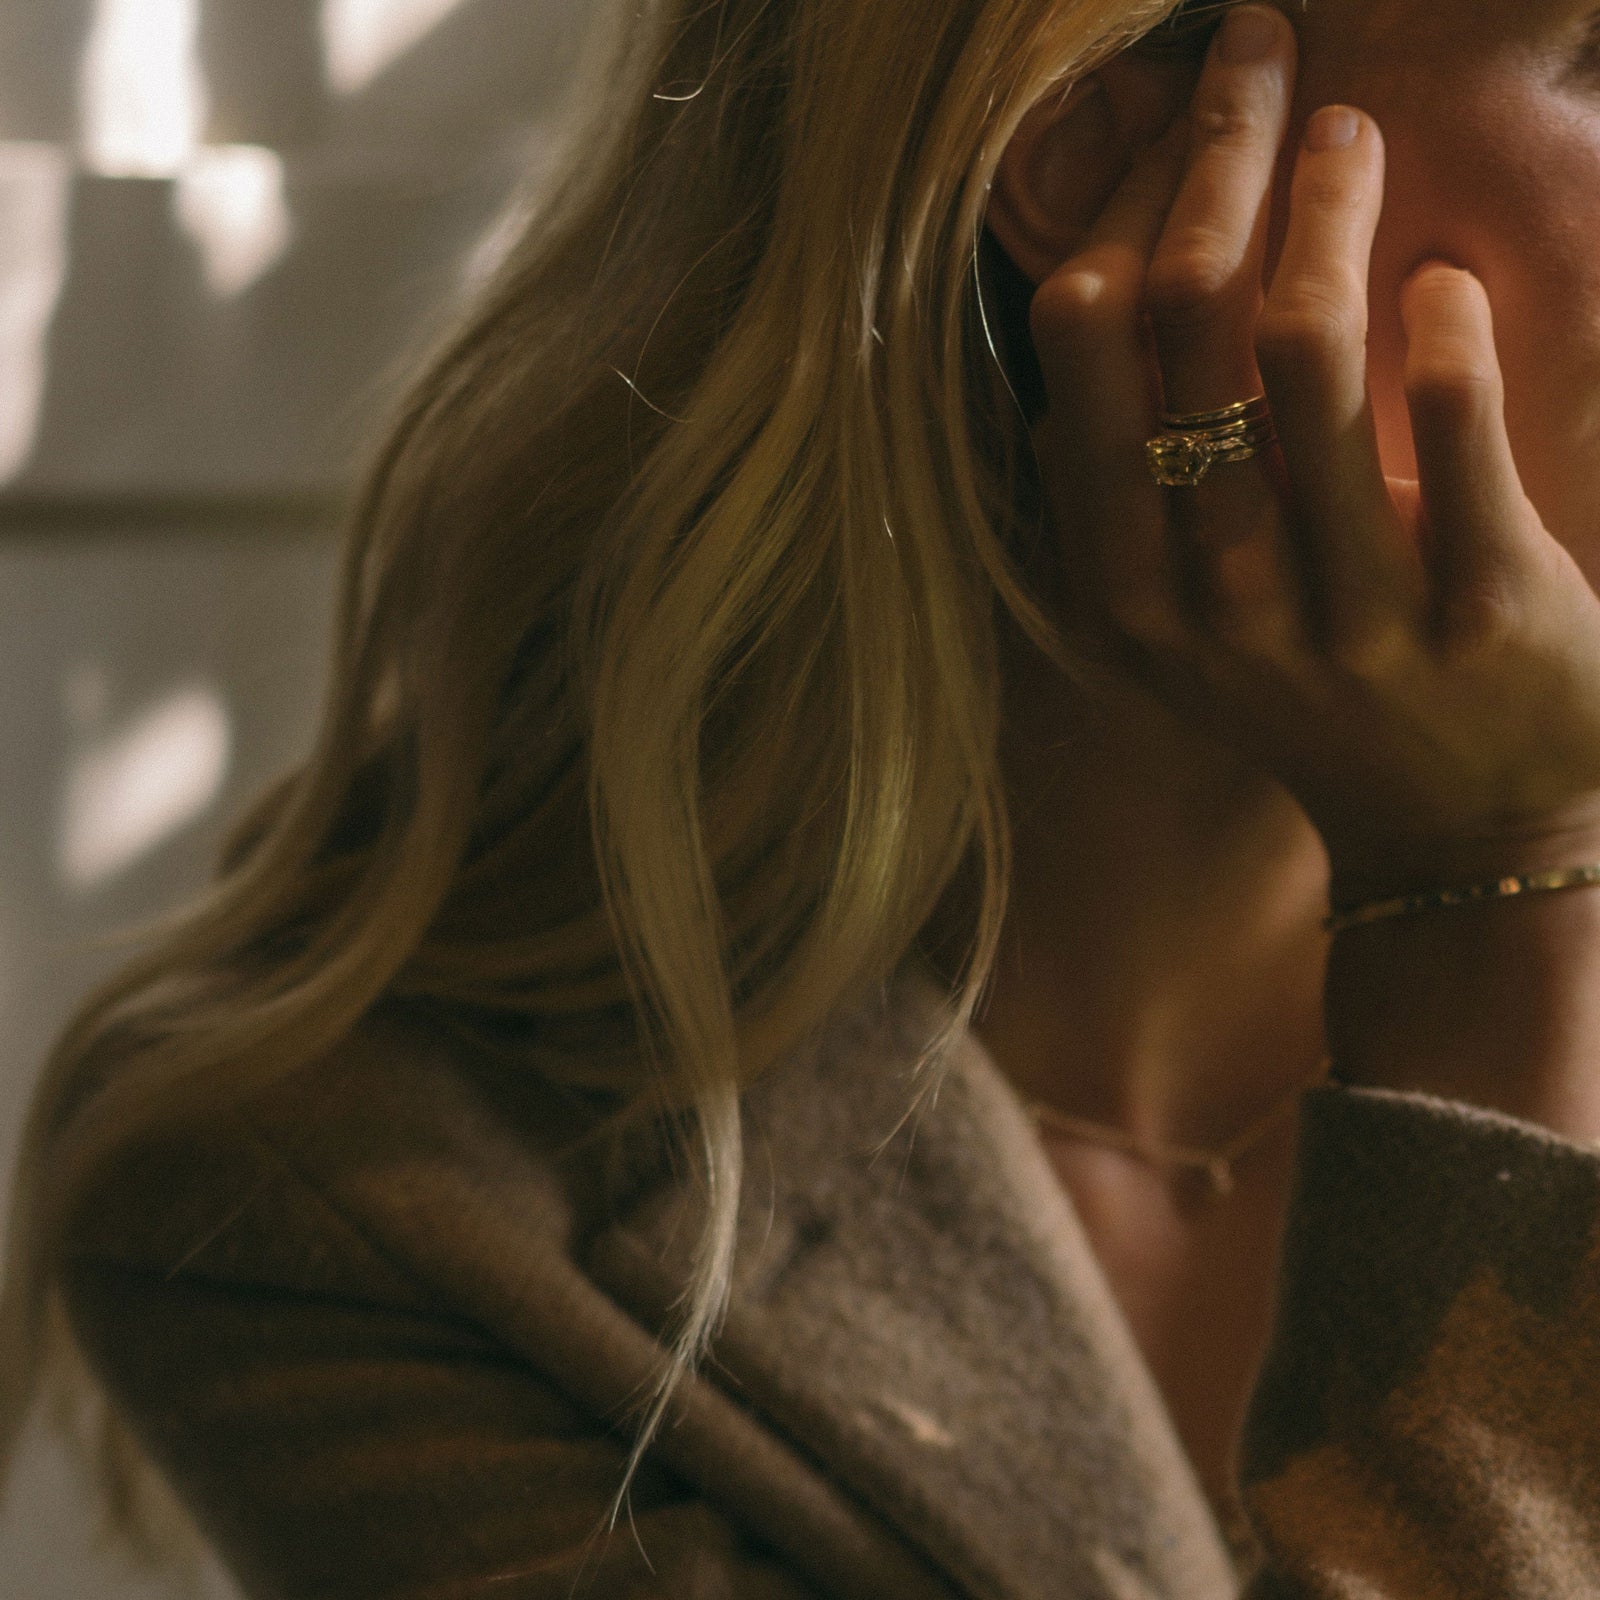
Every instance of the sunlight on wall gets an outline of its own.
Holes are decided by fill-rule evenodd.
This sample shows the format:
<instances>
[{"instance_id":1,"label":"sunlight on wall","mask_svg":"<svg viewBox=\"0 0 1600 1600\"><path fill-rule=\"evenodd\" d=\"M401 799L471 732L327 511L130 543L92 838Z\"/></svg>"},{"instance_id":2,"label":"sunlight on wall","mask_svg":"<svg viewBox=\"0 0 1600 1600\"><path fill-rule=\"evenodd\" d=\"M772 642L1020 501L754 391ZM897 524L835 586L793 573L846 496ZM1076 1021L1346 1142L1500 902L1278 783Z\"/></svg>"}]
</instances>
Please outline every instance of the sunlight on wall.
<instances>
[{"instance_id":1,"label":"sunlight on wall","mask_svg":"<svg viewBox=\"0 0 1600 1600\"><path fill-rule=\"evenodd\" d=\"M204 813L217 800L227 776L231 753L231 722L220 696L208 686L192 686L174 692L112 733L86 746L71 767L62 796L56 865L63 883L77 891L92 889L119 874Z\"/></svg>"},{"instance_id":2,"label":"sunlight on wall","mask_svg":"<svg viewBox=\"0 0 1600 1600\"><path fill-rule=\"evenodd\" d=\"M0 484L13 479L27 462L35 442L47 379L49 334L67 277L70 179L70 161L62 150L45 144L0 142Z\"/></svg>"},{"instance_id":3,"label":"sunlight on wall","mask_svg":"<svg viewBox=\"0 0 1600 1600\"><path fill-rule=\"evenodd\" d=\"M200 143L207 111L207 92L197 53L200 0L95 0L94 21L81 72L83 157L88 170L105 177L174 178L176 220L198 249L207 286L218 298L232 298L248 289L279 261L291 242L292 226L286 202L282 159L273 151L255 146L206 147Z\"/></svg>"},{"instance_id":4,"label":"sunlight on wall","mask_svg":"<svg viewBox=\"0 0 1600 1600\"><path fill-rule=\"evenodd\" d=\"M206 113L206 95L197 58L198 0L95 0L94 18L81 69L82 137L85 165L99 175L119 177L173 176L183 168L200 139Z\"/></svg>"},{"instance_id":5,"label":"sunlight on wall","mask_svg":"<svg viewBox=\"0 0 1600 1600\"><path fill-rule=\"evenodd\" d=\"M275 151L258 146L225 146L200 148L178 178L174 204L180 225L199 250L207 286L215 297L229 299L243 293L275 266L290 246L293 229L285 198L283 161Z\"/></svg>"},{"instance_id":6,"label":"sunlight on wall","mask_svg":"<svg viewBox=\"0 0 1600 1600\"><path fill-rule=\"evenodd\" d=\"M341 94L358 93L444 20L463 0L322 0L322 32L327 75L330 85Z\"/></svg>"}]
</instances>

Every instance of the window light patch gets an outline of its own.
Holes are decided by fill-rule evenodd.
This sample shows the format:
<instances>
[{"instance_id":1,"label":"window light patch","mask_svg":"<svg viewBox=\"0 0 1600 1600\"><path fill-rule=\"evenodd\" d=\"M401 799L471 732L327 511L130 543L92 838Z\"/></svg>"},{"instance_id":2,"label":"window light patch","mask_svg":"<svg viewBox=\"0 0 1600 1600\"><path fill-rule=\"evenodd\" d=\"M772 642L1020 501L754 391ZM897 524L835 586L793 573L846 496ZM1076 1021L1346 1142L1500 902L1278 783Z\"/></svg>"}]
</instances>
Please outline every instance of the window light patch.
<instances>
[{"instance_id":1,"label":"window light patch","mask_svg":"<svg viewBox=\"0 0 1600 1600\"><path fill-rule=\"evenodd\" d=\"M61 880L74 891L91 890L114 878L201 816L219 797L229 769L232 739L231 721L220 697L209 687L191 686L175 691L106 736L86 745L71 766L63 794L57 852Z\"/></svg>"},{"instance_id":2,"label":"window light patch","mask_svg":"<svg viewBox=\"0 0 1600 1600\"><path fill-rule=\"evenodd\" d=\"M331 87L340 94L359 93L456 10L463 0L323 0L321 19L326 72Z\"/></svg>"},{"instance_id":3,"label":"window light patch","mask_svg":"<svg viewBox=\"0 0 1600 1600\"><path fill-rule=\"evenodd\" d=\"M207 286L218 299L232 299L249 289L280 261L291 243L293 227L286 199L283 160L275 151L261 147L242 145L203 148L197 151L178 179L175 196L176 213L181 227L198 249Z\"/></svg>"},{"instance_id":4,"label":"window light patch","mask_svg":"<svg viewBox=\"0 0 1600 1600\"><path fill-rule=\"evenodd\" d=\"M171 177L182 171L199 142L206 115L206 95L197 54L199 0L97 0L80 74L83 158L90 172L113 177Z\"/></svg>"}]
</instances>

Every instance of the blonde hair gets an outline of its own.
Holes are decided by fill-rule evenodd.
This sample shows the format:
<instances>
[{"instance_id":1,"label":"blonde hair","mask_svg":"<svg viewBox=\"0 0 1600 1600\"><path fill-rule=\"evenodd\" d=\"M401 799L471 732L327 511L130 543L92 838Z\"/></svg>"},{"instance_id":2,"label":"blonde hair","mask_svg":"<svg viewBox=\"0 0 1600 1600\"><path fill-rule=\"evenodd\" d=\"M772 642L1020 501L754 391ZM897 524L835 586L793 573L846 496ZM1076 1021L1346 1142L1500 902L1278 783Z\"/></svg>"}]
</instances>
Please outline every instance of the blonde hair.
<instances>
[{"instance_id":1,"label":"blonde hair","mask_svg":"<svg viewBox=\"0 0 1600 1600\"><path fill-rule=\"evenodd\" d=\"M488 1040L511 1023L538 1037L542 1071L678 1113L705 1187L707 1225L644 1447L670 1381L703 1354L727 1298L741 1170L739 1092L751 1078L894 973L944 898L967 886L947 1038L966 1024L987 977L1003 912L1009 845L998 763L997 599L1038 647L1071 666L1020 574L1016 551L1038 528L1027 427L999 359L978 266L988 180L1026 108L1125 46L1175 8L1172 0L656 0L614 18L594 81L605 86L520 242L468 320L416 380L352 512L327 701L315 749L242 820L211 887L84 1003L52 1052L30 1110L12 1202L0 1323L0 1478L63 1331L51 1254L74 1197L115 1147L164 1119L233 1101L326 1055L382 997L445 1007ZM135 1455L107 1413L106 1490L137 1534L124 1464Z\"/></svg>"}]
</instances>

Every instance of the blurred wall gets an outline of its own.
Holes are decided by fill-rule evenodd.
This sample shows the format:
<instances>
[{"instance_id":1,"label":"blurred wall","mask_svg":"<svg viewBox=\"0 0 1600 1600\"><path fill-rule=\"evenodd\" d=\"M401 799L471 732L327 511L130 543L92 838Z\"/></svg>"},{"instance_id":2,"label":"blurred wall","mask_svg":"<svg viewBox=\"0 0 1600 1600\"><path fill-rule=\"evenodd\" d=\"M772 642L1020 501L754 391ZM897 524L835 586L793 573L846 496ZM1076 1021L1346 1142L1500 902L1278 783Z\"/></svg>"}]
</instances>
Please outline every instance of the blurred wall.
<instances>
[{"instance_id":1,"label":"blurred wall","mask_svg":"<svg viewBox=\"0 0 1600 1600\"><path fill-rule=\"evenodd\" d=\"M506 239L505 202L540 166L584 37L588 0L7 0L0 7L0 1031L0 1181L8 1185L20 1118L42 1055L74 1000L115 958L93 941L181 898L201 883L226 818L307 745L321 689L336 550L334 508L406 354L446 319ZM0 1515L0 1598L15 1600L153 1600L179 1592L170 1580L136 1573L94 1545L92 1512L64 1455L36 1426ZM216 1570L202 1576L207 1594L233 1593Z\"/></svg>"}]
</instances>

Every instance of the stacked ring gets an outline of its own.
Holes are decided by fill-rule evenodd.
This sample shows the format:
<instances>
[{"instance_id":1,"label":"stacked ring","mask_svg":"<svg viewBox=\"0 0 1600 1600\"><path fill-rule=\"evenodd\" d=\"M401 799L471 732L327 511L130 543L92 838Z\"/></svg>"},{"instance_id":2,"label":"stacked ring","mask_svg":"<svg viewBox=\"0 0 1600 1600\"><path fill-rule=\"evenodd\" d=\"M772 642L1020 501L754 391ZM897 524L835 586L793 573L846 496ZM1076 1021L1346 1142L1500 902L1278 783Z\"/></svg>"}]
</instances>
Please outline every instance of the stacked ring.
<instances>
[{"instance_id":1,"label":"stacked ring","mask_svg":"<svg viewBox=\"0 0 1600 1600\"><path fill-rule=\"evenodd\" d=\"M1277 435L1265 395L1213 411L1180 415L1167 412L1162 418L1162 433L1146 442L1146 457L1152 477L1163 487L1194 487L1202 483L1214 465L1249 461L1277 440Z\"/></svg>"}]
</instances>

